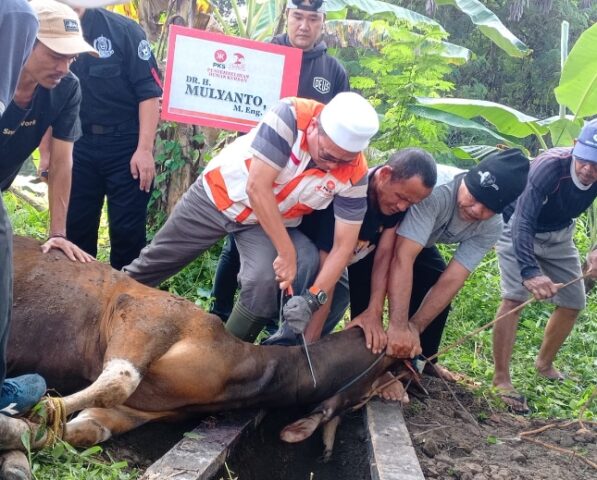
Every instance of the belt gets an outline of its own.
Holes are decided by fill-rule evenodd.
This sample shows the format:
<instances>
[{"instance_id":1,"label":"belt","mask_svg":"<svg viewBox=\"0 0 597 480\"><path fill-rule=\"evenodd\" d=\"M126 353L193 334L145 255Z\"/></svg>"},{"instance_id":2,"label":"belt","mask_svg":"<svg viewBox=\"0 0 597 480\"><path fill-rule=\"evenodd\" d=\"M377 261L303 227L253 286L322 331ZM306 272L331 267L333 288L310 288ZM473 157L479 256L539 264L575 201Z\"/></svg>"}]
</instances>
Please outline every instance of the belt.
<instances>
[{"instance_id":1,"label":"belt","mask_svg":"<svg viewBox=\"0 0 597 480\"><path fill-rule=\"evenodd\" d=\"M108 125L88 124L82 126L82 130L84 134L105 135L109 134L122 133L139 133L139 125L137 121L130 121L116 125Z\"/></svg>"}]
</instances>

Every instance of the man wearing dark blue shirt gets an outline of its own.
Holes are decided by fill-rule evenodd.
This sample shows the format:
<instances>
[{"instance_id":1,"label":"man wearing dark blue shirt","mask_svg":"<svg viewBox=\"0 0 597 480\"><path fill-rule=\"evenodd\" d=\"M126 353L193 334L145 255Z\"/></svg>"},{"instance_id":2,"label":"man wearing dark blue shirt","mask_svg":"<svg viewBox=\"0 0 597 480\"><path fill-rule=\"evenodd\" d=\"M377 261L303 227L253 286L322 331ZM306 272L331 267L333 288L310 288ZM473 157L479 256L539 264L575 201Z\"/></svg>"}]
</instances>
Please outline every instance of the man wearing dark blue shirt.
<instances>
[{"instance_id":1,"label":"man wearing dark blue shirt","mask_svg":"<svg viewBox=\"0 0 597 480\"><path fill-rule=\"evenodd\" d=\"M501 274L502 301L496 316L503 315L520 305L528 298L529 292L537 299L548 300L557 305L547 324L542 345L535 363L538 374L549 379L562 380L563 376L553 365L556 354L571 331L580 312L585 306L585 292L583 282L579 281L561 290L563 284L581 276L581 264L578 252L573 242L574 219L590 207L597 194L597 121L593 121L584 126L574 148L553 148L538 156L532 163L526 188L518 200L512 216L506 224L502 236L496 246ZM498 321L493 330L493 351L495 366L493 384L501 393L502 400L516 413L528 413L526 399L515 390L510 377L509 366L516 334L516 327L521 314L520 310ZM597 274L597 251L589 253L587 262L590 269Z\"/></svg>"},{"instance_id":2,"label":"man wearing dark blue shirt","mask_svg":"<svg viewBox=\"0 0 597 480\"><path fill-rule=\"evenodd\" d=\"M102 9L74 8L80 16L85 39L100 53L98 58L83 54L71 68L80 80L82 92L80 116L83 135L76 143L74 149L73 180L67 222L67 237L91 255L96 256L100 216L105 196L107 199L111 249L110 264L118 270L136 258L146 243L146 216L151 187L155 171L153 155L154 140L159 116L159 98L162 93L156 62L144 33L137 23L121 15Z\"/></svg>"}]
</instances>

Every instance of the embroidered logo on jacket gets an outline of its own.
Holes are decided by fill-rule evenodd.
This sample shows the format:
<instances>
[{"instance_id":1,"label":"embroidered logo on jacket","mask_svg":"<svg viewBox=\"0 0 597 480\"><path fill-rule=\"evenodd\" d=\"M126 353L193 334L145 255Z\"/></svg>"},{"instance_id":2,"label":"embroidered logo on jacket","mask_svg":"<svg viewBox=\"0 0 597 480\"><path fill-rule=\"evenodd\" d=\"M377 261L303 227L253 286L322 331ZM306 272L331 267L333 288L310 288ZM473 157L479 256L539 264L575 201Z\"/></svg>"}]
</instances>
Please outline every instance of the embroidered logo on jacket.
<instances>
[{"instance_id":1,"label":"embroidered logo on jacket","mask_svg":"<svg viewBox=\"0 0 597 480\"><path fill-rule=\"evenodd\" d=\"M317 91L322 94L326 94L330 92L331 88L331 82L326 79L322 77L314 77L313 82L313 88Z\"/></svg>"},{"instance_id":2,"label":"embroidered logo on jacket","mask_svg":"<svg viewBox=\"0 0 597 480\"><path fill-rule=\"evenodd\" d=\"M93 41L93 46L98 52L100 58L108 58L114 54L114 50L112 48L112 44L111 40L103 36L100 36Z\"/></svg>"}]
</instances>

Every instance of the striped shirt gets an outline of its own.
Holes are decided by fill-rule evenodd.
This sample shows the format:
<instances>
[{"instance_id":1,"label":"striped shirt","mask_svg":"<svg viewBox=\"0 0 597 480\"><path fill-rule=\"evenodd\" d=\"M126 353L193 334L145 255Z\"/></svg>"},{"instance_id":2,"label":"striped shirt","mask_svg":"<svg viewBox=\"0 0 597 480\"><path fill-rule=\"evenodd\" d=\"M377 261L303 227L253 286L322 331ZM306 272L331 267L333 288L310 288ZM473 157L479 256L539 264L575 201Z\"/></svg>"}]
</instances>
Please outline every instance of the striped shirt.
<instances>
[{"instance_id":1,"label":"striped shirt","mask_svg":"<svg viewBox=\"0 0 597 480\"><path fill-rule=\"evenodd\" d=\"M355 162L325 172L315 166L309 154L306 133L311 120L319 114L324 105L315 101L295 98L289 98L283 100L266 113L259 125L248 134L237 139L209 163L202 177L207 193L218 209L235 221L242 223L257 223L258 221L251 208L246 186L251 161L255 158L266 163L279 172L272 186L281 213L287 226L299 225L302 216L325 208L333 202L336 219L348 223L361 224L367 208L366 194L367 190L367 167L365 158L361 153Z\"/></svg>"}]
</instances>

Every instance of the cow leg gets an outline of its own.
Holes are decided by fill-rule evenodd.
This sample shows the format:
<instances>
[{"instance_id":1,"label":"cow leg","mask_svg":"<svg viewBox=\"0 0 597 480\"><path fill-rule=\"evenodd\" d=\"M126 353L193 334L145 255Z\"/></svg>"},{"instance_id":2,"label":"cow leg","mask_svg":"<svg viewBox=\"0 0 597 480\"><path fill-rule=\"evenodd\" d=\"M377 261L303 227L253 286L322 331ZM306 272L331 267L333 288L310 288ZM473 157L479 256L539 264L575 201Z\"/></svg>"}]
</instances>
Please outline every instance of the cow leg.
<instances>
[{"instance_id":1,"label":"cow leg","mask_svg":"<svg viewBox=\"0 0 597 480\"><path fill-rule=\"evenodd\" d=\"M178 416L178 412L169 411L153 412L148 412L135 409L122 405L112 408L89 408L84 410L75 418L67 423L64 440L72 445L82 447L91 446L107 440L112 436L124 433L151 421Z\"/></svg>"},{"instance_id":2,"label":"cow leg","mask_svg":"<svg viewBox=\"0 0 597 480\"><path fill-rule=\"evenodd\" d=\"M330 460L332 455L337 429L340 423L340 416L336 416L333 418L322 427L323 431L323 435L324 451L322 460L325 464Z\"/></svg>"},{"instance_id":3,"label":"cow leg","mask_svg":"<svg viewBox=\"0 0 597 480\"><path fill-rule=\"evenodd\" d=\"M0 466L0 478L4 480L31 480L31 474L28 459L24 452L16 450L11 450L6 452L2 452L0 455L1 468Z\"/></svg>"},{"instance_id":4,"label":"cow leg","mask_svg":"<svg viewBox=\"0 0 597 480\"><path fill-rule=\"evenodd\" d=\"M81 391L63 398L67 415L77 412L86 408L96 407L101 408L110 408L124 403L131 395L135 390L141 381L142 376L137 367L127 359L115 358L107 362L102 372L93 384Z\"/></svg>"}]
</instances>

